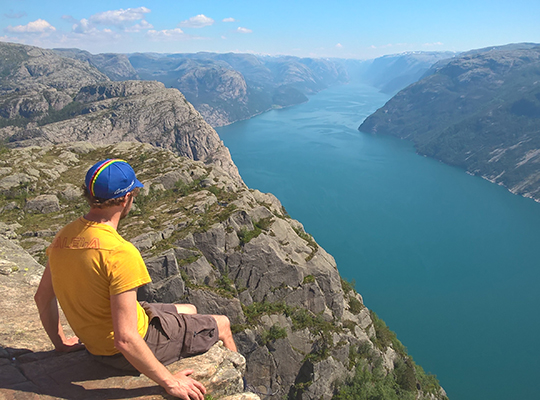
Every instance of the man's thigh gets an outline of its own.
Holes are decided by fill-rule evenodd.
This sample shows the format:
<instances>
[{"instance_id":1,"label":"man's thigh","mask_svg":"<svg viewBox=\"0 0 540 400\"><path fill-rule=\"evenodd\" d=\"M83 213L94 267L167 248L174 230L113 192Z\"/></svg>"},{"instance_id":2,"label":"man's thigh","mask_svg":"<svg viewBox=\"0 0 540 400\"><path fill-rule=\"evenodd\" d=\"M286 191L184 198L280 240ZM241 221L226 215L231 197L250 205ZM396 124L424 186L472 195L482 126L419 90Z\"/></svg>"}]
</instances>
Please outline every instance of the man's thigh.
<instances>
[{"instance_id":1,"label":"man's thigh","mask_svg":"<svg viewBox=\"0 0 540 400\"><path fill-rule=\"evenodd\" d=\"M151 350L159 361L166 365L176 361L182 358L204 353L218 340L219 334L216 320L211 315L189 314L179 314L174 304L150 303L146 303L142 302L141 304L149 317L149 325L147 333L144 339Z\"/></svg>"}]
</instances>

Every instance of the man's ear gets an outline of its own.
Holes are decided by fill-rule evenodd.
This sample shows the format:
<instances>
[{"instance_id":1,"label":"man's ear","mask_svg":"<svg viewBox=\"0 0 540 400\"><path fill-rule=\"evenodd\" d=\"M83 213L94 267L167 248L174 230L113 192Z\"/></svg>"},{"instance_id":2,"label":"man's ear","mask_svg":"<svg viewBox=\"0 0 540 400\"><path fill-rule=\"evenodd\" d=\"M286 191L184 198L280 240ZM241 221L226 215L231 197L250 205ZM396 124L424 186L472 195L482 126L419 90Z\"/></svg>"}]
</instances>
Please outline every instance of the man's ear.
<instances>
[{"instance_id":1,"label":"man's ear","mask_svg":"<svg viewBox=\"0 0 540 400\"><path fill-rule=\"evenodd\" d=\"M129 202L130 198L132 198L132 193L131 192L127 193L124 197L124 199L121 204L124 208Z\"/></svg>"}]
</instances>

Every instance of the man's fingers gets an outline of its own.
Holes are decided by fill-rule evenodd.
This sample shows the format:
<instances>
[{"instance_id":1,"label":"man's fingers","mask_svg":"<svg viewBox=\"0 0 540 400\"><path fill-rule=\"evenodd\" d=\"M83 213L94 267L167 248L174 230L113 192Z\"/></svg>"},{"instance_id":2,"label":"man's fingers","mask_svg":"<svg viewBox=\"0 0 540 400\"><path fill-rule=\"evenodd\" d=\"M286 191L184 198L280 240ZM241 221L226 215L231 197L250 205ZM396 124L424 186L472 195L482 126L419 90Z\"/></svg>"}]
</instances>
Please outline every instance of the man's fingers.
<instances>
[{"instance_id":1,"label":"man's fingers","mask_svg":"<svg viewBox=\"0 0 540 400\"><path fill-rule=\"evenodd\" d=\"M196 387L195 387L191 389L190 393L190 397L194 400L204 400L204 396L202 392ZM195 380L194 382L196 382Z\"/></svg>"},{"instance_id":2,"label":"man's fingers","mask_svg":"<svg viewBox=\"0 0 540 400\"><path fill-rule=\"evenodd\" d=\"M203 384L196 380L193 380L193 383L203 395L206 394L206 390Z\"/></svg>"}]
</instances>

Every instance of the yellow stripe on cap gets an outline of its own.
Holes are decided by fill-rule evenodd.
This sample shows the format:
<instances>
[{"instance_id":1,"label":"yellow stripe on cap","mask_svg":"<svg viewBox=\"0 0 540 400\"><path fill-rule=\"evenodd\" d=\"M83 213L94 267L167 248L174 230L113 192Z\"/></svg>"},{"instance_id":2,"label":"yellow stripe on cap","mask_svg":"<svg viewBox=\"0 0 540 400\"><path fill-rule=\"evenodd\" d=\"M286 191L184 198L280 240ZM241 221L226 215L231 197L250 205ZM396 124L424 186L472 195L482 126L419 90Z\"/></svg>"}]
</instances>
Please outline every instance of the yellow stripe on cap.
<instances>
[{"instance_id":1,"label":"yellow stripe on cap","mask_svg":"<svg viewBox=\"0 0 540 400\"><path fill-rule=\"evenodd\" d=\"M90 181L90 192L92 196L95 196L94 187L96 181L100 174L108 167L114 163L118 162L122 162L127 163L127 161L120 159L113 159L106 161L96 169L96 170Z\"/></svg>"}]
</instances>

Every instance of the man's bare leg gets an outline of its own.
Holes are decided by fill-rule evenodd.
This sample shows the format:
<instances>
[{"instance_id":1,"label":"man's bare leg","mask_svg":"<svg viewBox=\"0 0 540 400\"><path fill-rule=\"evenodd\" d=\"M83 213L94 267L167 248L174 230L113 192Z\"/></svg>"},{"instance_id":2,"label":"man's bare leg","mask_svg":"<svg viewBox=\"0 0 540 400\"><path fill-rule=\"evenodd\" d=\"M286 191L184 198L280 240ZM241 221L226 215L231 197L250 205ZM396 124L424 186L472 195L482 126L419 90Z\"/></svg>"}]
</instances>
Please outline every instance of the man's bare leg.
<instances>
[{"instance_id":1,"label":"man's bare leg","mask_svg":"<svg viewBox=\"0 0 540 400\"><path fill-rule=\"evenodd\" d=\"M216 321L218 326L219 335L219 339L223 342L224 346L230 350L237 352L237 348L235 343L233 337L230 327L230 323L229 318L223 315L212 315Z\"/></svg>"},{"instance_id":2,"label":"man's bare leg","mask_svg":"<svg viewBox=\"0 0 540 400\"><path fill-rule=\"evenodd\" d=\"M177 313L182 314L197 314L197 309L194 305L190 304L174 304L177 310Z\"/></svg>"}]
</instances>

